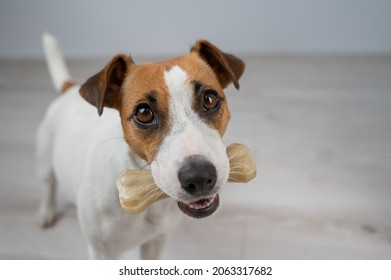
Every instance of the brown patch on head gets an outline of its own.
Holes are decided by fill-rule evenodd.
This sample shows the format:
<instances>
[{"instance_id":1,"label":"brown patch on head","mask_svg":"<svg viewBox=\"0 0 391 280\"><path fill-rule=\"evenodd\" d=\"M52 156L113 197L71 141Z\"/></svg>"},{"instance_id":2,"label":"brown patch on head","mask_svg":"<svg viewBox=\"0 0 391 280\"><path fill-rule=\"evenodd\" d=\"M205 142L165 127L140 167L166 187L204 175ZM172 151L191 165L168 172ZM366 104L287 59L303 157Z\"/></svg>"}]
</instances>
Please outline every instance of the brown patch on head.
<instances>
[{"instance_id":1,"label":"brown patch on head","mask_svg":"<svg viewBox=\"0 0 391 280\"><path fill-rule=\"evenodd\" d=\"M193 52L187 56L181 57L173 61L188 74L188 82L193 92L193 102L192 106L194 111L211 127L216 129L222 137L226 130L227 125L230 118L230 113L228 107L227 100L224 92L215 73L210 66L195 53ZM208 93L216 96L218 100L218 108L215 110L207 110L204 106L204 99Z\"/></svg>"},{"instance_id":2,"label":"brown patch on head","mask_svg":"<svg viewBox=\"0 0 391 280\"><path fill-rule=\"evenodd\" d=\"M224 53L208 42L203 40L197 42L189 55L166 61L139 65L134 64L131 58L121 54L114 57L103 70L90 78L80 89L81 96L98 109L98 114L102 114L104 106L117 109L120 113L122 126L126 142L137 155L148 162L152 162L165 136L171 129L169 108L170 96L164 77L165 71L169 71L173 66L177 65L187 73L188 78L187 82L193 93L193 110L211 127L217 130L222 137L225 132L230 116L225 95L223 90L231 81L238 88L238 81L244 69L244 63L232 55ZM213 107L217 99L218 107Z\"/></svg>"},{"instance_id":3,"label":"brown patch on head","mask_svg":"<svg viewBox=\"0 0 391 280\"><path fill-rule=\"evenodd\" d=\"M169 104L167 88L164 79L164 72L168 66L163 61L159 63L136 65L128 75L124 83L122 91L122 99L120 111L121 118L125 139L134 152L146 161L151 162L155 157L162 140L169 129ZM146 108L152 111L154 117L152 122L144 124L138 121L137 117L137 113Z\"/></svg>"}]
</instances>

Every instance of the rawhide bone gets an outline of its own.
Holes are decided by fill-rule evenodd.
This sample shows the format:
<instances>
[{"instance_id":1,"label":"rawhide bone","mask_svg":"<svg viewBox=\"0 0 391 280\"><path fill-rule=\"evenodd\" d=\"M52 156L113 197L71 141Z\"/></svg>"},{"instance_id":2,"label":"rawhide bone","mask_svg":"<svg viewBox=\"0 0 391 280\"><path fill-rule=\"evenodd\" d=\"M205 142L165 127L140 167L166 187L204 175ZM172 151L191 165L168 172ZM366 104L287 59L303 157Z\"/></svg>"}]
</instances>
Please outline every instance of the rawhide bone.
<instances>
[{"instance_id":1,"label":"rawhide bone","mask_svg":"<svg viewBox=\"0 0 391 280\"><path fill-rule=\"evenodd\" d=\"M156 202L169 197L159 189L155 183L150 170L126 170L119 175L116 181L116 185L119 192L119 198L121 206L128 214L136 214L144 211L147 207ZM230 170L228 182L239 183L246 183L252 180L256 175L256 164L252 156L248 147L242 144L233 143L226 148L227 156L229 160Z\"/></svg>"}]
</instances>

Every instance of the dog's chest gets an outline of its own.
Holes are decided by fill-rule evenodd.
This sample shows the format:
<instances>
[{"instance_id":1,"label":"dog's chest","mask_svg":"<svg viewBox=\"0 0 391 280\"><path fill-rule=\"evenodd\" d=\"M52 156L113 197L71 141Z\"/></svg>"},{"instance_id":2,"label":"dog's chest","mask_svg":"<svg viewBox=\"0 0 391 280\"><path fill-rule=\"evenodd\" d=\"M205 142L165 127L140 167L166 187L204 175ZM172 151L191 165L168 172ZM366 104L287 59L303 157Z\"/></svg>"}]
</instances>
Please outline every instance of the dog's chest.
<instances>
[{"instance_id":1,"label":"dog's chest","mask_svg":"<svg viewBox=\"0 0 391 280\"><path fill-rule=\"evenodd\" d=\"M177 222L179 222L183 214L179 209L176 201L172 199L167 200L158 202L156 205L152 205L149 209L146 210L145 220L145 226L149 228L152 231L157 232L161 231L166 232L171 230L173 226L175 226Z\"/></svg>"},{"instance_id":2,"label":"dog's chest","mask_svg":"<svg viewBox=\"0 0 391 280\"><path fill-rule=\"evenodd\" d=\"M123 220L116 223L116 232L121 236L116 236L114 241L120 243L129 248L140 245L160 235L166 234L173 230L180 221L183 216L183 214L178 207L177 202L172 199L167 199L163 201L160 201L150 207L140 214L132 215L124 213L126 221Z\"/></svg>"}]
</instances>

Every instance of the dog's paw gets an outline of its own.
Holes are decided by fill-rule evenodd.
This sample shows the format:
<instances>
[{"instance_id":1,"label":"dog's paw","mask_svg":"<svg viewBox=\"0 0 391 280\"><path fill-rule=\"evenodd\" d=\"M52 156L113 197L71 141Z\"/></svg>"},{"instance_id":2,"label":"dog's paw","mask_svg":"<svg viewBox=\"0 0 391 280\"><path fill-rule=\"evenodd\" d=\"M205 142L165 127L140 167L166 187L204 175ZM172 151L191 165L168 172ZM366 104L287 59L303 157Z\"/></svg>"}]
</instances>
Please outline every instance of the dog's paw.
<instances>
[{"instance_id":1,"label":"dog's paw","mask_svg":"<svg viewBox=\"0 0 391 280\"><path fill-rule=\"evenodd\" d=\"M36 218L38 225L42 227L42 228L46 228L52 226L54 223L56 219L56 212L54 208L55 207L41 207L38 212Z\"/></svg>"}]
</instances>

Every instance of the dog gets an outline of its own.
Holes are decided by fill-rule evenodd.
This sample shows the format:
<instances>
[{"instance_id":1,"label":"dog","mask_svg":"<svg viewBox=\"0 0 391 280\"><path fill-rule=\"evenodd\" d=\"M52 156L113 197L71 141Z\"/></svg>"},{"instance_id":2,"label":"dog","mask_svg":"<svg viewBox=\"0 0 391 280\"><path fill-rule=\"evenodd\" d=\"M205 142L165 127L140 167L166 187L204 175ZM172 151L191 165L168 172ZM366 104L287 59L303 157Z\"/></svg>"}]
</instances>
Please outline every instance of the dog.
<instances>
[{"instance_id":1,"label":"dog","mask_svg":"<svg viewBox=\"0 0 391 280\"><path fill-rule=\"evenodd\" d=\"M229 173L229 164L222 138L230 118L226 95L223 90L231 83L239 90L239 80L245 68L245 62L231 54L225 53L206 40L198 40L187 55L160 62L137 64L128 56L121 54L114 56L101 71L91 77L79 87L71 77L55 38L48 34L43 34L43 46L47 63L55 88L60 94L49 106L37 132L37 166L40 183L45 187L45 193L38 214L39 223L45 227L51 225L56 218L56 187L65 190L77 207L78 219L88 245L89 256L93 259L116 259L128 250L140 246L141 259L159 259L166 237L185 214L195 218L202 218L213 214L219 206L219 193L227 182ZM150 168L156 185L170 197L151 206L140 214L132 215L125 213L120 206L115 182L118 175L126 169L139 169Z\"/></svg>"}]
</instances>

